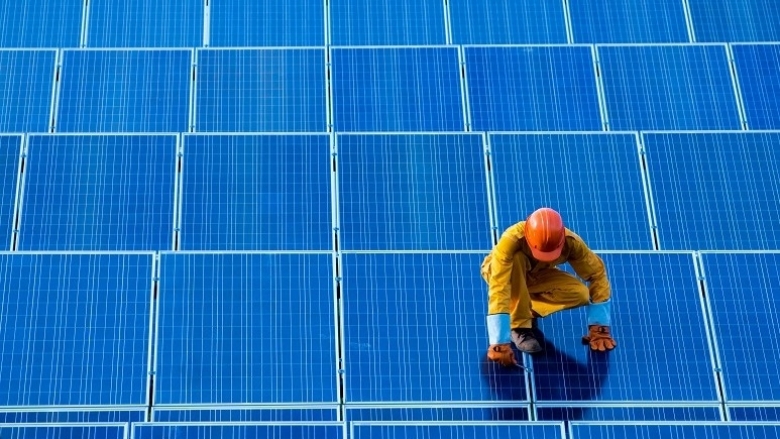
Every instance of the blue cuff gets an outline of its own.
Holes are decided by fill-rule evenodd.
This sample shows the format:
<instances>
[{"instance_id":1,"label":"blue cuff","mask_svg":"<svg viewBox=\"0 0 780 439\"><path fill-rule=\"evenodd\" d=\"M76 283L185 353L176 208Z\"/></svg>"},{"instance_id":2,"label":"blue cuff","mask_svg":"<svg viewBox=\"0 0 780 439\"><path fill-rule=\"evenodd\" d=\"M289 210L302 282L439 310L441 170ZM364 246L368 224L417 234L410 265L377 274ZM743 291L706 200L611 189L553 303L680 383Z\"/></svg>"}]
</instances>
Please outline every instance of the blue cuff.
<instances>
[{"instance_id":1,"label":"blue cuff","mask_svg":"<svg viewBox=\"0 0 780 439\"><path fill-rule=\"evenodd\" d=\"M587 309L587 322L588 326L593 325L610 326L611 322L611 301L610 300L600 303L590 303Z\"/></svg>"},{"instance_id":2,"label":"blue cuff","mask_svg":"<svg viewBox=\"0 0 780 439\"><path fill-rule=\"evenodd\" d=\"M487 326L490 345L510 343L511 342L510 333L510 318L509 314L495 314L487 316Z\"/></svg>"}]
</instances>

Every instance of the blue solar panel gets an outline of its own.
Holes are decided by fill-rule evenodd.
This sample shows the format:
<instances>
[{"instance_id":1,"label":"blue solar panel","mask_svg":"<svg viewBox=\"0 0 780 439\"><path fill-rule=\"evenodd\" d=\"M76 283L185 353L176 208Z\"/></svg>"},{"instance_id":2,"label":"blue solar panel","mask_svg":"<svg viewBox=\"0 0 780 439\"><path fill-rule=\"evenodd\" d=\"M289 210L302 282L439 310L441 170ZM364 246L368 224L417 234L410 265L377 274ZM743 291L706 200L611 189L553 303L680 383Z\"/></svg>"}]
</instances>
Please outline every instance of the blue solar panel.
<instances>
[{"instance_id":1,"label":"blue solar panel","mask_svg":"<svg viewBox=\"0 0 780 439\"><path fill-rule=\"evenodd\" d=\"M7 1L0 3L0 47L22 48L76 47L80 44L84 0L63 0L51 1L29 0L19 0L17 1Z\"/></svg>"},{"instance_id":2,"label":"blue solar panel","mask_svg":"<svg viewBox=\"0 0 780 439\"><path fill-rule=\"evenodd\" d=\"M557 313L539 321L539 328L544 335L545 352L533 357L536 400L543 403L614 402L626 401L623 405L630 407L631 403L717 402L718 397L701 299L692 255L668 253L601 254L612 288L612 334L618 344L615 350L608 353L593 352L581 343L581 337L587 333L585 308Z\"/></svg>"},{"instance_id":3,"label":"blue solar panel","mask_svg":"<svg viewBox=\"0 0 780 439\"><path fill-rule=\"evenodd\" d=\"M541 407L536 405L536 419L543 421L620 421L628 420L645 421L722 421L721 410L717 406L705 407L686 406L666 407L597 407L585 406L581 407L571 406L550 407L546 406Z\"/></svg>"},{"instance_id":4,"label":"blue solar panel","mask_svg":"<svg viewBox=\"0 0 780 439\"><path fill-rule=\"evenodd\" d=\"M325 53L323 49L279 49L245 50L216 49L197 51L198 67L196 117L196 131L326 131L326 102Z\"/></svg>"},{"instance_id":5,"label":"blue solar panel","mask_svg":"<svg viewBox=\"0 0 780 439\"><path fill-rule=\"evenodd\" d=\"M517 3L511 0L449 0L449 11L453 44L562 44L567 42L567 35L563 3L540 0L523 1L522 7L518 7Z\"/></svg>"},{"instance_id":6,"label":"blue solar panel","mask_svg":"<svg viewBox=\"0 0 780 439\"><path fill-rule=\"evenodd\" d=\"M780 45L733 45L732 50L747 123L750 129L780 129L780 105L777 100L777 96L780 95L780 71L776 68L780 61Z\"/></svg>"},{"instance_id":7,"label":"blue solar panel","mask_svg":"<svg viewBox=\"0 0 780 439\"><path fill-rule=\"evenodd\" d=\"M0 135L0 247L7 243L9 246L3 246L7 249L11 245L9 241L4 242L5 238L11 239L12 230L16 230L14 223L14 215L17 193L19 166L22 139L21 136L8 136Z\"/></svg>"},{"instance_id":8,"label":"blue solar panel","mask_svg":"<svg viewBox=\"0 0 780 439\"><path fill-rule=\"evenodd\" d=\"M29 137L20 227L19 250L149 250L170 249L172 245L176 159L176 137L159 135L43 135Z\"/></svg>"},{"instance_id":9,"label":"blue solar panel","mask_svg":"<svg viewBox=\"0 0 780 439\"><path fill-rule=\"evenodd\" d=\"M756 422L754 421L775 422L780 422L780 407L730 407L730 420L740 422L738 421Z\"/></svg>"},{"instance_id":10,"label":"blue solar panel","mask_svg":"<svg viewBox=\"0 0 780 439\"><path fill-rule=\"evenodd\" d=\"M64 50L60 81L60 94L56 129L60 132L179 132L188 130L191 68L191 51L182 49L155 50Z\"/></svg>"},{"instance_id":11,"label":"blue solar panel","mask_svg":"<svg viewBox=\"0 0 780 439\"><path fill-rule=\"evenodd\" d=\"M646 206L636 136L632 134L495 134L490 136L492 168L494 180L498 227L502 230L521 220L540 206L553 207L561 213L567 225L595 249L648 250L653 249L648 212Z\"/></svg>"},{"instance_id":12,"label":"blue solar panel","mask_svg":"<svg viewBox=\"0 0 780 439\"><path fill-rule=\"evenodd\" d=\"M780 183L780 167L776 164L780 158L774 147L780 142L780 133L750 132L716 133L693 132L689 133L645 133L644 138L648 170L657 219L659 242L662 249L732 250L739 249L780 249L780 235L776 226L780 220L780 211L777 207L777 188Z\"/></svg>"},{"instance_id":13,"label":"blue solar panel","mask_svg":"<svg viewBox=\"0 0 780 439\"><path fill-rule=\"evenodd\" d=\"M223 46L243 47L252 46L323 46L325 42L325 23L324 2L320 0L286 0L282 2L276 1L240 0L223 0L210 3L210 34L209 43L212 47Z\"/></svg>"},{"instance_id":14,"label":"blue solar panel","mask_svg":"<svg viewBox=\"0 0 780 439\"><path fill-rule=\"evenodd\" d=\"M344 429L343 425L334 423L320 424L315 423L305 424L276 423L272 424L203 424L199 425L177 424L148 424L133 424L133 439L151 439L166 438L189 439L217 438L224 439L243 439L247 438L268 439L345 439Z\"/></svg>"},{"instance_id":15,"label":"blue solar panel","mask_svg":"<svg viewBox=\"0 0 780 439\"><path fill-rule=\"evenodd\" d=\"M775 41L780 40L780 28L778 24L780 20L780 11L775 0L723 0L719 1L699 0L687 0L691 13L691 17L697 41L704 42L738 42Z\"/></svg>"},{"instance_id":16,"label":"blue solar panel","mask_svg":"<svg viewBox=\"0 0 780 439\"><path fill-rule=\"evenodd\" d=\"M87 425L81 424L69 425L65 424L55 425L48 425L44 424L40 425L16 425L10 424L0 425L0 436L15 439L19 438L32 439L127 439L127 425L117 424L110 425L96 423Z\"/></svg>"},{"instance_id":17,"label":"blue solar panel","mask_svg":"<svg viewBox=\"0 0 780 439\"><path fill-rule=\"evenodd\" d=\"M491 249L491 239L482 136L471 134L412 134L392 135L340 135L337 140L338 156L340 235L341 248L349 250L463 250Z\"/></svg>"},{"instance_id":18,"label":"blue solar panel","mask_svg":"<svg viewBox=\"0 0 780 439\"><path fill-rule=\"evenodd\" d=\"M0 387L0 406L107 405L146 404L150 334L150 308L152 261L151 255L76 255L2 254L0 258L0 267L4 285L1 303L4 330L0 336L0 374L8 384Z\"/></svg>"},{"instance_id":19,"label":"blue solar panel","mask_svg":"<svg viewBox=\"0 0 780 439\"><path fill-rule=\"evenodd\" d=\"M461 95L460 70L457 48L451 47L423 47L419 48L349 48L333 49L331 57L331 77L333 93L334 128L338 131L461 131L465 127Z\"/></svg>"},{"instance_id":20,"label":"blue solar panel","mask_svg":"<svg viewBox=\"0 0 780 439\"><path fill-rule=\"evenodd\" d=\"M715 335L720 355L726 401L780 401L780 368L778 364L776 354L780 339L776 329L780 321L776 293L780 285L777 275L777 267L780 262L780 254L717 254L705 253L701 256ZM746 343L752 344L746 349Z\"/></svg>"},{"instance_id":21,"label":"blue solar panel","mask_svg":"<svg viewBox=\"0 0 780 439\"><path fill-rule=\"evenodd\" d=\"M366 422L352 424L350 437L354 439L400 439L415 438L438 439L465 438L502 438L565 439L565 433L562 425L549 423L545 424L535 423L502 423L498 424L482 423L438 423L406 425L402 423L378 423Z\"/></svg>"},{"instance_id":22,"label":"blue solar panel","mask_svg":"<svg viewBox=\"0 0 780 439\"><path fill-rule=\"evenodd\" d=\"M598 48L606 104L610 127L614 130L681 130L740 129L741 125L725 47L718 45L673 45L669 46L607 46Z\"/></svg>"},{"instance_id":23,"label":"blue solar panel","mask_svg":"<svg viewBox=\"0 0 780 439\"><path fill-rule=\"evenodd\" d=\"M200 46L203 42L204 20L204 0L146 0L118 3L112 0L90 0L87 33L87 47L185 47Z\"/></svg>"},{"instance_id":24,"label":"blue solar panel","mask_svg":"<svg viewBox=\"0 0 780 439\"><path fill-rule=\"evenodd\" d=\"M333 232L331 199L331 157L330 136L325 135L188 135L184 137L184 164L182 193L181 233L181 250L327 250L333 248Z\"/></svg>"},{"instance_id":25,"label":"blue solar panel","mask_svg":"<svg viewBox=\"0 0 780 439\"><path fill-rule=\"evenodd\" d=\"M155 401L159 404L323 403L336 401L335 308L333 263L331 254L165 254L161 256L161 272Z\"/></svg>"},{"instance_id":26,"label":"blue solar panel","mask_svg":"<svg viewBox=\"0 0 780 439\"><path fill-rule=\"evenodd\" d=\"M412 422L449 421L526 421L530 420L528 406L517 403L506 406L483 407L485 406L467 407L418 407L396 408L355 408L346 410L346 420L350 422L365 421L408 421Z\"/></svg>"},{"instance_id":27,"label":"blue solar panel","mask_svg":"<svg viewBox=\"0 0 780 439\"><path fill-rule=\"evenodd\" d=\"M446 44L444 1L388 0L366 2L351 0L330 0L331 42L334 45L417 45Z\"/></svg>"},{"instance_id":28,"label":"blue solar panel","mask_svg":"<svg viewBox=\"0 0 780 439\"><path fill-rule=\"evenodd\" d=\"M456 402L507 401L519 407L528 401L523 370L519 368L503 368L488 360L486 356L488 344L485 322L487 307L487 288L479 273L484 254L375 254L344 254L342 258L342 290L345 361L345 396L347 403Z\"/></svg>"},{"instance_id":29,"label":"blue solar panel","mask_svg":"<svg viewBox=\"0 0 780 439\"><path fill-rule=\"evenodd\" d=\"M154 422L285 422L308 422L337 421L337 409L297 409L293 408L249 409L242 409L222 407L216 407L212 409L188 409L154 410L153 417Z\"/></svg>"},{"instance_id":30,"label":"blue solar panel","mask_svg":"<svg viewBox=\"0 0 780 439\"><path fill-rule=\"evenodd\" d=\"M472 129L478 131L529 131L602 130L602 124L591 48L583 46L556 46L548 47L465 47L465 60Z\"/></svg>"},{"instance_id":31,"label":"blue solar panel","mask_svg":"<svg viewBox=\"0 0 780 439\"><path fill-rule=\"evenodd\" d=\"M51 50L0 50L0 98L0 132L45 132L49 131L56 51Z\"/></svg>"},{"instance_id":32,"label":"blue solar panel","mask_svg":"<svg viewBox=\"0 0 780 439\"><path fill-rule=\"evenodd\" d=\"M126 410L122 411L112 410L96 410L74 411L53 410L49 411L26 411L30 408L20 408L19 411L0 412L0 424L7 423L116 423L143 422L146 417L146 410Z\"/></svg>"},{"instance_id":33,"label":"blue solar panel","mask_svg":"<svg viewBox=\"0 0 780 439\"><path fill-rule=\"evenodd\" d=\"M579 0L570 3L573 39L575 43L656 43L689 42L689 38L683 1L677 0L625 0L605 2L596 0Z\"/></svg>"},{"instance_id":34,"label":"blue solar panel","mask_svg":"<svg viewBox=\"0 0 780 439\"><path fill-rule=\"evenodd\" d=\"M639 423L623 423L614 425L602 424L589 424L571 423L570 428L570 439L601 439L605 438L616 439L681 439L696 438L719 439L744 439L780 437L780 425L760 425L717 423L702 424L666 423L643 424Z\"/></svg>"}]
</instances>

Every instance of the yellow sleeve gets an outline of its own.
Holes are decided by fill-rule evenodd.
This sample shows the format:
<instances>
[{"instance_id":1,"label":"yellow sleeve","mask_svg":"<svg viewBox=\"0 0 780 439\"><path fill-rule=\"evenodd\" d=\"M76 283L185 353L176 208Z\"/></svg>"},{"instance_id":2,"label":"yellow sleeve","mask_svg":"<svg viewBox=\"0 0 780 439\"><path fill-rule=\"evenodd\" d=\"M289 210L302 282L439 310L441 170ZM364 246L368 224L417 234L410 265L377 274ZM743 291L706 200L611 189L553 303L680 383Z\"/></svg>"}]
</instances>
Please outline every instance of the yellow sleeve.
<instances>
[{"instance_id":1,"label":"yellow sleeve","mask_svg":"<svg viewBox=\"0 0 780 439\"><path fill-rule=\"evenodd\" d=\"M611 297L611 286L603 260L591 250L587 246L581 239L575 237L573 241L572 250L568 261L578 276L588 283L590 295L590 304L588 308L588 324L610 325Z\"/></svg>"},{"instance_id":2,"label":"yellow sleeve","mask_svg":"<svg viewBox=\"0 0 780 439\"><path fill-rule=\"evenodd\" d=\"M511 279L514 257L520 246L520 241L511 231L507 231L503 235L491 253L490 270L490 276L488 280L488 312L487 321L490 344L510 343L511 339L509 334L510 328Z\"/></svg>"}]
</instances>

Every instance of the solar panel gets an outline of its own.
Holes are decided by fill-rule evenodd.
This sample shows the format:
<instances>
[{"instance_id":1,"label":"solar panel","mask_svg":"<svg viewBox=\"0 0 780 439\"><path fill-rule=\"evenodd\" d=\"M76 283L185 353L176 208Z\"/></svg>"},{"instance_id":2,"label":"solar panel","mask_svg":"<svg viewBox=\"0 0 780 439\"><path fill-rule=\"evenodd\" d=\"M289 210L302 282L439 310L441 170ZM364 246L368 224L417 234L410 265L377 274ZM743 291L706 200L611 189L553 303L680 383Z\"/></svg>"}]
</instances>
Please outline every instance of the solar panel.
<instances>
[{"instance_id":1,"label":"solar panel","mask_svg":"<svg viewBox=\"0 0 780 439\"><path fill-rule=\"evenodd\" d=\"M0 132L10 133L35 132L45 132L49 130L56 52L52 50L0 50Z\"/></svg>"},{"instance_id":2,"label":"solar panel","mask_svg":"<svg viewBox=\"0 0 780 439\"><path fill-rule=\"evenodd\" d=\"M414 407L354 408L345 410L345 417L348 422L371 421L387 421L398 422L402 421L415 422L466 421L529 421L529 406L522 404L516 403L505 406L478 406L446 407L441 406L433 407Z\"/></svg>"},{"instance_id":3,"label":"solar panel","mask_svg":"<svg viewBox=\"0 0 780 439\"><path fill-rule=\"evenodd\" d=\"M512 0L449 0L449 12L452 40L453 44L560 44L567 43L567 26L562 2L551 2L540 0L524 1L520 9Z\"/></svg>"},{"instance_id":4,"label":"solar panel","mask_svg":"<svg viewBox=\"0 0 780 439\"><path fill-rule=\"evenodd\" d=\"M325 54L324 49L272 49L248 50L211 49L197 51L198 63L196 97L197 101L195 113L196 125L195 130L203 132L270 131L327 131L326 101Z\"/></svg>"},{"instance_id":5,"label":"solar panel","mask_svg":"<svg viewBox=\"0 0 780 439\"><path fill-rule=\"evenodd\" d=\"M333 248L332 200L331 187L331 148L329 135L184 135L184 166L182 187L181 250L327 250Z\"/></svg>"},{"instance_id":6,"label":"solar panel","mask_svg":"<svg viewBox=\"0 0 780 439\"><path fill-rule=\"evenodd\" d=\"M604 46L598 48L600 67L609 122L611 130L691 130L740 129L741 125L726 51L722 45L682 45L618 46Z\"/></svg>"},{"instance_id":7,"label":"solar panel","mask_svg":"<svg viewBox=\"0 0 780 439\"><path fill-rule=\"evenodd\" d=\"M780 424L774 425L760 425L721 423L658 423L654 424L640 423L600 424L591 424L571 423L570 428L570 439L633 438L657 438L680 439L687 438L728 439L745 439L761 437L765 438L776 437L780 434Z\"/></svg>"},{"instance_id":8,"label":"solar panel","mask_svg":"<svg viewBox=\"0 0 780 439\"><path fill-rule=\"evenodd\" d=\"M777 406L773 407L757 406L759 407L732 407L729 409L730 413L730 420L739 422L741 421L754 422L758 421L769 422L780 422L780 407Z\"/></svg>"},{"instance_id":9,"label":"solar panel","mask_svg":"<svg viewBox=\"0 0 780 439\"><path fill-rule=\"evenodd\" d=\"M176 159L176 137L171 135L42 135L29 137L19 235L19 250L120 250L125 251L170 249L172 245Z\"/></svg>"},{"instance_id":10,"label":"solar panel","mask_svg":"<svg viewBox=\"0 0 780 439\"><path fill-rule=\"evenodd\" d=\"M286 0L282 2L274 1L240 0L226 0L210 3L209 34L209 45L213 47L226 46L242 47L255 46L325 46L325 3L321 0Z\"/></svg>"},{"instance_id":11,"label":"solar panel","mask_svg":"<svg viewBox=\"0 0 780 439\"><path fill-rule=\"evenodd\" d=\"M553 207L561 213L567 226L583 238L594 249L649 250L653 248L648 212L646 205L636 136L630 133L608 134L569 134L559 133L537 134L490 134L490 145L498 227L501 231L519 221L541 206Z\"/></svg>"},{"instance_id":12,"label":"solar panel","mask_svg":"<svg viewBox=\"0 0 780 439\"><path fill-rule=\"evenodd\" d=\"M191 68L191 51L183 49L129 50L67 50L63 51L56 130L60 132L179 132L188 130Z\"/></svg>"},{"instance_id":13,"label":"solar panel","mask_svg":"<svg viewBox=\"0 0 780 439\"><path fill-rule=\"evenodd\" d=\"M732 51L743 104L748 126L752 129L780 129L780 105L775 98L780 92L780 73L774 66L780 65L780 45L771 45L732 45Z\"/></svg>"},{"instance_id":14,"label":"solar panel","mask_svg":"<svg viewBox=\"0 0 780 439\"><path fill-rule=\"evenodd\" d=\"M4 329L0 337L0 373L9 384L0 388L0 406L140 405L147 403L150 342L150 312L152 264L151 255L75 254L7 254L0 254L0 274L4 287L0 302Z\"/></svg>"},{"instance_id":15,"label":"solar panel","mask_svg":"<svg viewBox=\"0 0 780 439\"><path fill-rule=\"evenodd\" d=\"M160 261L161 265L156 358L155 401L156 405L211 404L273 404L336 403L337 397L334 276L332 256L328 254L206 254L163 253Z\"/></svg>"},{"instance_id":16,"label":"solar panel","mask_svg":"<svg viewBox=\"0 0 780 439\"><path fill-rule=\"evenodd\" d=\"M14 438L46 439L125 439L127 436L127 426L123 424L103 424L94 423L90 424L74 424L70 425L64 424L0 424L0 436Z\"/></svg>"},{"instance_id":17,"label":"solar panel","mask_svg":"<svg viewBox=\"0 0 780 439\"><path fill-rule=\"evenodd\" d=\"M471 134L444 134L360 135L341 135L337 137L340 229L340 248L352 250L464 250L491 249L491 240L486 177L482 136Z\"/></svg>"},{"instance_id":18,"label":"solar panel","mask_svg":"<svg viewBox=\"0 0 780 439\"><path fill-rule=\"evenodd\" d=\"M414 0L389 0L366 2L351 0L331 0L329 6L329 14L331 25L331 44L344 46L353 45L433 45L446 43L444 2L438 1L421 2Z\"/></svg>"},{"instance_id":19,"label":"solar panel","mask_svg":"<svg viewBox=\"0 0 780 439\"><path fill-rule=\"evenodd\" d=\"M343 424L331 423L262 423L240 424L236 423L208 424L162 423L133 424L133 439L152 439L163 438L194 439L210 438L231 439L256 438L269 439L286 439L290 438L303 439L345 439Z\"/></svg>"},{"instance_id":20,"label":"solar panel","mask_svg":"<svg viewBox=\"0 0 780 439\"><path fill-rule=\"evenodd\" d=\"M234 407L215 406L210 409L201 408L179 409L153 409L153 422L185 422L189 423L206 422L310 422L337 421L337 410L333 408L329 409L302 409L281 407L264 409L242 409Z\"/></svg>"},{"instance_id":21,"label":"solar panel","mask_svg":"<svg viewBox=\"0 0 780 439\"><path fill-rule=\"evenodd\" d=\"M374 48L334 48L331 52L331 73L334 127L336 131L460 131L464 129L464 118L462 105L458 49L454 47L428 47Z\"/></svg>"},{"instance_id":22,"label":"solar panel","mask_svg":"<svg viewBox=\"0 0 780 439\"><path fill-rule=\"evenodd\" d=\"M82 17L84 0L39 1L31 0L6 1L0 4L0 47L25 48L76 47L80 45Z\"/></svg>"},{"instance_id":23,"label":"solar panel","mask_svg":"<svg viewBox=\"0 0 780 439\"><path fill-rule=\"evenodd\" d=\"M87 47L185 47L200 46L203 42L204 20L204 0L146 0L118 3L111 0L90 0L87 30Z\"/></svg>"},{"instance_id":24,"label":"solar panel","mask_svg":"<svg viewBox=\"0 0 780 439\"><path fill-rule=\"evenodd\" d=\"M98 407L88 407L92 410L76 411L53 410L47 411L29 411L30 407L24 408L25 407L12 411L6 411L0 412L0 425L4 423L92 423L119 423L142 422L146 419L146 414L145 410L109 410Z\"/></svg>"},{"instance_id":25,"label":"solar panel","mask_svg":"<svg viewBox=\"0 0 780 439\"><path fill-rule=\"evenodd\" d=\"M780 260L780 253L703 253L701 257L708 297L722 370L725 400L730 401L760 402L767 401L780 402L780 368L775 354L780 346L780 337L775 329L778 325L780 309L776 299L776 292L779 287L776 268Z\"/></svg>"},{"instance_id":26,"label":"solar panel","mask_svg":"<svg viewBox=\"0 0 780 439\"><path fill-rule=\"evenodd\" d=\"M584 403L619 403L626 408L646 402L661 406L671 403L718 403L718 392L702 304L692 255L685 253L648 253L602 253L612 291L611 333L618 344L615 350L607 353L593 352L581 343L581 337L587 333L585 308L563 311L538 321L538 326L543 335L545 351L533 357L535 400L548 405L575 406Z\"/></svg>"},{"instance_id":27,"label":"solar panel","mask_svg":"<svg viewBox=\"0 0 780 439\"><path fill-rule=\"evenodd\" d=\"M387 423L365 422L365 423L352 423L350 437L356 439L395 439L416 438L437 439L459 439L474 438L497 439L503 437L545 439L565 439L564 425L551 423L526 423L514 422L497 424L485 423L459 423L455 424L431 423L406 425L402 423Z\"/></svg>"},{"instance_id":28,"label":"solar panel","mask_svg":"<svg viewBox=\"0 0 780 439\"><path fill-rule=\"evenodd\" d=\"M601 131L602 124L591 48L586 46L549 46L545 47L465 47L464 52L472 130L479 131Z\"/></svg>"},{"instance_id":29,"label":"solar panel","mask_svg":"<svg viewBox=\"0 0 780 439\"><path fill-rule=\"evenodd\" d=\"M610 407L588 406L548 406L536 403L536 419L543 421L591 421L608 422L629 420L636 421L649 421L653 422L664 421L695 421L699 422L706 421L714 422L724 420L720 409L717 405L701 406L682 405L670 407L643 407L639 406L629 407L624 407L619 403L615 406Z\"/></svg>"},{"instance_id":30,"label":"solar panel","mask_svg":"<svg viewBox=\"0 0 780 439\"><path fill-rule=\"evenodd\" d=\"M609 3L592 0L570 2L569 7L571 16L573 39L575 43L683 43L689 42L686 14L683 3L679 0L623 0Z\"/></svg>"},{"instance_id":31,"label":"solar panel","mask_svg":"<svg viewBox=\"0 0 780 439\"><path fill-rule=\"evenodd\" d=\"M341 289L345 360L345 397L347 404L424 403L448 403L501 401L519 408L528 402L525 372L519 368L502 368L486 358L488 343L485 322L487 307L487 287L480 276L480 268L484 255L451 253L361 254L345 253L341 258L342 276Z\"/></svg>"},{"instance_id":32,"label":"solar panel","mask_svg":"<svg viewBox=\"0 0 780 439\"><path fill-rule=\"evenodd\" d=\"M0 229L0 237L7 237L12 240L12 232L16 232L16 227L14 223L15 207L17 200L18 179L22 136L0 135L0 224L3 226ZM10 242L8 240L6 248L10 248ZM2 238L0 238L0 245L2 245Z\"/></svg>"},{"instance_id":33,"label":"solar panel","mask_svg":"<svg viewBox=\"0 0 780 439\"><path fill-rule=\"evenodd\" d=\"M776 208L780 170L776 163L779 158L774 147L780 140L780 133L754 132L708 133L694 132L690 133L644 133L644 139L649 177L657 219L659 242L662 249L732 250L739 249L780 249L780 235L774 225L780 221L780 211Z\"/></svg>"},{"instance_id":34,"label":"solar panel","mask_svg":"<svg viewBox=\"0 0 780 439\"><path fill-rule=\"evenodd\" d=\"M750 0L746 1L732 0L714 2L706 0L687 0L697 41L706 42L739 42L780 41L780 29L777 25L780 20L780 13L774 0Z\"/></svg>"}]
</instances>

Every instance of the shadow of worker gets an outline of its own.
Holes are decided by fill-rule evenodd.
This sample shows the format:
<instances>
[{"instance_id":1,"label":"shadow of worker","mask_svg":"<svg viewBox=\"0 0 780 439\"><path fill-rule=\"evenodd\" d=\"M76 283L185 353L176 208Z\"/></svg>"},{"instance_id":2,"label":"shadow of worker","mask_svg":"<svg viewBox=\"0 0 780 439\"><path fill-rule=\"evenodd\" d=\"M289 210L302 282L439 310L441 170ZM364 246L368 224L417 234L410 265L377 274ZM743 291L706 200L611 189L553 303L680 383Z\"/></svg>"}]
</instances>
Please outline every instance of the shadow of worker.
<instances>
[{"instance_id":1,"label":"shadow of worker","mask_svg":"<svg viewBox=\"0 0 780 439\"><path fill-rule=\"evenodd\" d=\"M537 332L537 336L545 351L532 355L531 364L523 366L532 368L532 379L534 383L535 401L548 402L559 401L565 404L594 401L600 394L609 370L610 352L593 352L586 346L576 346L583 351L586 362L581 362L561 350ZM499 408L494 411L494 420L528 420L527 409L523 406L529 402L526 390L526 378L523 368L504 368L489 360L485 354L482 364L483 377L496 401L518 401L518 407ZM573 408L537 408L537 414L542 415L539 420L578 420L583 418L586 409L581 407ZM523 358L519 351L514 350L518 358Z\"/></svg>"}]
</instances>

